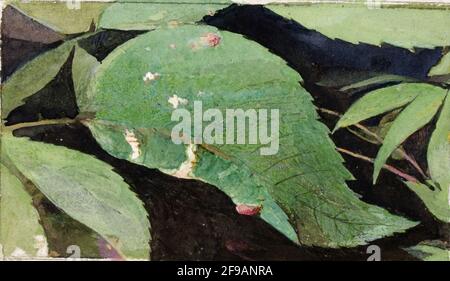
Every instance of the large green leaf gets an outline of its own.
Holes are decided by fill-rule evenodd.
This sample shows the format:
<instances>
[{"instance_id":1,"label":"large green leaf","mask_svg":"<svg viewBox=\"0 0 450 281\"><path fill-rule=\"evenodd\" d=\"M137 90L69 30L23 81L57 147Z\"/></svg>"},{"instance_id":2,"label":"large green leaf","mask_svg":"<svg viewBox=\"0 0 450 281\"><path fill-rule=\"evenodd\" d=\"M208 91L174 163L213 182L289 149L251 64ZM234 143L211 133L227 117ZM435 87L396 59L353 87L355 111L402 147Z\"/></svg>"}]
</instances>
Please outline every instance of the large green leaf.
<instances>
[{"instance_id":1,"label":"large green leaf","mask_svg":"<svg viewBox=\"0 0 450 281\"><path fill-rule=\"evenodd\" d=\"M75 34L89 31L92 23L97 24L99 17L105 8L112 4L108 3L89 3L78 1L70 1L57 3L53 2L34 1L26 3L16 1L18 2L11 4L26 15L62 34Z\"/></svg>"},{"instance_id":2,"label":"large green leaf","mask_svg":"<svg viewBox=\"0 0 450 281\"><path fill-rule=\"evenodd\" d=\"M288 237L303 244L333 247L358 245L412 227L415 223L390 214L384 209L364 203L344 183L353 178L342 164L342 160L328 136L329 130L319 121L309 94L299 84L301 77L281 60L259 45L233 33L219 31L212 27L187 25L173 29L161 29L139 36L116 49L101 63L92 86L94 100L88 106L96 111L95 119L86 121L100 145L112 155L149 167L156 168L179 177L196 178L213 184L230 196L236 204L262 210L260 216ZM192 112L194 101L202 101L203 110L216 108L225 113L225 109L280 109L279 150L277 154L261 156L260 152L261 144L192 144L176 146L170 139L170 132L177 122L170 119L175 106Z\"/></svg>"},{"instance_id":3,"label":"large green leaf","mask_svg":"<svg viewBox=\"0 0 450 281\"><path fill-rule=\"evenodd\" d=\"M109 165L90 156L63 147L31 141L25 138L16 138L10 135L3 135L2 140L2 161L8 165L13 166L36 186L53 204L75 219L97 232L123 256L127 258L148 259L150 250L149 245L150 235L147 214L142 204L121 177L114 173Z\"/></svg>"},{"instance_id":4,"label":"large green leaf","mask_svg":"<svg viewBox=\"0 0 450 281\"><path fill-rule=\"evenodd\" d=\"M116 157L149 167L158 169L168 174L184 178L198 178L216 185L233 199L237 205L264 206L261 212L261 217L271 223L281 232L294 241L298 241L296 233L290 224L286 215L274 201L263 186L254 179L249 171L240 169L230 161L226 161L202 149L192 152L192 147L174 144L170 138L170 131L165 129L159 130L152 128L139 128L131 129L127 126L114 122L110 122L97 119L85 123L90 129L96 139L107 152ZM195 176L190 173L191 158L189 159L191 152L195 154L198 161L195 165Z\"/></svg>"},{"instance_id":5,"label":"large green leaf","mask_svg":"<svg viewBox=\"0 0 450 281\"><path fill-rule=\"evenodd\" d=\"M336 6L331 4L315 4L313 5L268 5L267 7L276 13L284 17L295 20L307 28L315 30L333 39L338 38L355 44L361 42L378 45L384 42L405 48L422 47L446 46L450 45L450 14L446 8L438 9L422 9L391 7L384 7L380 9L371 9L365 5L360 5L352 4Z\"/></svg>"},{"instance_id":6,"label":"large green leaf","mask_svg":"<svg viewBox=\"0 0 450 281\"><path fill-rule=\"evenodd\" d=\"M100 23L100 27L109 29L132 30L148 30L160 27L174 26L184 24L194 23L200 21L204 16L214 14L215 11L226 7L226 4L218 4L213 2L211 3L193 3L189 4L179 3L175 4L155 3L116 3L106 9L101 18Z\"/></svg>"},{"instance_id":7,"label":"large green leaf","mask_svg":"<svg viewBox=\"0 0 450 281\"><path fill-rule=\"evenodd\" d=\"M383 141L383 144L378 153L374 162L374 170L373 181L375 183L381 169L392 152L404 141L411 135L429 122L434 116L441 106L442 102L446 95L446 90L438 87L434 87L428 89L416 97L398 116L392 124Z\"/></svg>"},{"instance_id":8,"label":"large green leaf","mask_svg":"<svg viewBox=\"0 0 450 281\"><path fill-rule=\"evenodd\" d=\"M341 118L336 125L336 129L353 125L359 122L405 105L412 101L418 94L425 94L429 91L435 91L436 87L424 84L407 83L384 88L370 92L355 102L345 113Z\"/></svg>"},{"instance_id":9,"label":"large green leaf","mask_svg":"<svg viewBox=\"0 0 450 281\"><path fill-rule=\"evenodd\" d=\"M1 189L0 214L0 242L5 257L20 258L43 257L47 256L48 250L46 240L43 229L39 222L39 216L32 203L32 199L25 189L24 185L16 176L12 174L10 170L2 164L0 164L0 185Z\"/></svg>"},{"instance_id":10,"label":"large green leaf","mask_svg":"<svg viewBox=\"0 0 450 281\"><path fill-rule=\"evenodd\" d=\"M17 107L23 104L23 99L30 96L45 87L58 73L63 65L67 60L74 45L74 41L68 41L55 49L48 51L32 60L13 74L2 86L2 118L7 117L10 112Z\"/></svg>"}]
</instances>

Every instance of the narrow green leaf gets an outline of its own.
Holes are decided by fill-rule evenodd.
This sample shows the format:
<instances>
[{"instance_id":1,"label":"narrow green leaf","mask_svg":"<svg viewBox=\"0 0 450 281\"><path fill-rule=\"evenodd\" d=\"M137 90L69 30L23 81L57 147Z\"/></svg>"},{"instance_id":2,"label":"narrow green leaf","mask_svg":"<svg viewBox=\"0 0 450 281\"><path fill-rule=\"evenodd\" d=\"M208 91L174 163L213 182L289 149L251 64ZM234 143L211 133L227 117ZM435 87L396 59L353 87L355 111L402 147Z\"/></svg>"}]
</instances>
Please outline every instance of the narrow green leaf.
<instances>
[{"instance_id":1,"label":"narrow green leaf","mask_svg":"<svg viewBox=\"0 0 450 281\"><path fill-rule=\"evenodd\" d=\"M435 87L425 84L407 83L388 87L373 91L365 95L354 103L341 118L336 125L335 129L346 127L367 119L392 110L403 106L407 104L420 94L425 94L429 91L435 90Z\"/></svg>"},{"instance_id":2,"label":"narrow green leaf","mask_svg":"<svg viewBox=\"0 0 450 281\"><path fill-rule=\"evenodd\" d=\"M379 45L383 42L410 49L417 47L431 48L437 46L446 46L450 45L450 14L445 8L441 9L421 9L390 7L383 7L379 9L371 9L364 4L360 5L352 4L336 6L331 4L315 4L313 5L268 5L267 7L276 13L286 18L295 20L307 28L315 30L333 39L337 38L346 41L357 44L361 42L370 44Z\"/></svg>"},{"instance_id":3,"label":"narrow green leaf","mask_svg":"<svg viewBox=\"0 0 450 281\"><path fill-rule=\"evenodd\" d=\"M446 94L446 90L438 87L432 87L418 95L398 116L392 124L386 136L374 162L373 182L375 183L381 169L392 152L413 133L431 121L431 120L439 109Z\"/></svg>"},{"instance_id":4,"label":"narrow green leaf","mask_svg":"<svg viewBox=\"0 0 450 281\"><path fill-rule=\"evenodd\" d=\"M74 41L68 41L55 49L48 51L34 59L18 70L3 84L2 94L2 118L7 117L10 112L17 107L23 104L23 99L30 96L45 87L57 74L63 65L67 60L73 47Z\"/></svg>"},{"instance_id":5,"label":"narrow green leaf","mask_svg":"<svg viewBox=\"0 0 450 281\"><path fill-rule=\"evenodd\" d=\"M96 24L98 23L98 19L103 10L111 4L109 3L95 3L79 2L75 1L61 2L59 3L38 1L40 2L27 2L29 3L20 2L14 3L13 6L17 8L26 15L62 34L75 34L89 31L92 23Z\"/></svg>"},{"instance_id":6,"label":"narrow green leaf","mask_svg":"<svg viewBox=\"0 0 450 281\"><path fill-rule=\"evenodd\" d=\"M347 86L342 87L340 90L343 91L371 86L376 85L393 82L412 82L415 80L414 79L402 76L396 75L380 75L361 81L357 82Z\"/></svg>"},{"instance_id":7,"label":"narrow green leaf","mask_svg":"<svg viewBox=\"0 0 450 281\"><path fill-rule=\"evenodd\" d=\"M82 48L76 45L75 50L74 57L72 65L72 76L74 87L75 93L77 98L78 104L80 111L88 111L90 110L84 107L90 98L91 97L85 96L89 94L88 87L90 82L97 68L100 64L95 57L91 55Z\"/></svg>"},{"instance_id":8,"label":"narrow green leaf","mask_svg":"<svg viewBox=\"0 0 450 281\"><path fill-rule=\"evenodd\" d=\"M101 235L109 243L124 257L138 259L149 259L149 245L150 235L147 214L142 204L121 177L114 173L109 165L90 156L63 147L31 141L25 138L17 138L7 135L2 137L2 156L8 158L10 162L44 194L52 203L73 218L84 224Z\"/></svg>"},{"instance_id":9,"label":"narrow green leaf","mask_svg":"<svg viewBox=\"0 0 450 281\"><path fill-rule=\"evenodd\" d=\"M304 244L328 247L353 246L404 230L417 224L403 218L392 215L384 209L364 203L347 187L345 181L353 178L342 164L342 160L328 136L329 131L319 120L310 96L299 84L301 77L283 61L261 46L238 35L207 26L184 25L173 29L159 29L139 36L114 50L102 63L98 70L93 84L91 108L97 110L95 119L87 122L99 144L114 156L139 164L158 169L178 177L193 178L213 184L223 191L238 205L250 205L260 209L260 216L279 231L294 241ZM273 155L260 155L261 144L180 144L181 149L174 149L170 137L171 130L177 123L170 118L175 107L185 109L193 115L195 101L202 101L203 113L208 109L218 109L225 114L225 109L280 109L279 152ZM157 132L160 136L152 136L149 132ZM172 156L167 150L177 151ZM157 140L158 145L148 145Z\"/></svg>"},{"instance_id":10,"label":"narrow green leaf","mask_svg":"<svg viewBox=\"0 0 450 281\"><path fill-rule=\"evenodd\" d=\"M427 159L430 172L433 181L439 185L439 190L443 199L448 198L450 186L450 96L447 92L447 95L434 131L430 139L427 152ZM450 222L450 202L442 203L447 207L448 211L439 217L442 221Z\"/></svg>"},{"instance_id":11,"label":"narrow green leaf","mask_svg":"<svg viewBox=\"0 0 450 281\"><path fill-rule=\"evenodd\" d=\"M433 133L430 139L427 154L428 165L431 173L432 179L438 183L443 187L450 186L450 113L450 95L447 93L444 104L442 108Z\"/></svg>"},{"instance_id":12,"label":"narrow green leaf","mask_svg":"<svg viewBox=\"0 0 450 281\"><path fill-rule=\"evenodd\" d=\"M439 241L424 241L413 247L406 248L405 250L412 255L424 261L450 261L450 249L447 247L446 249L446 243Z\"/></svg>"},{"instance_id":13,"label":"narrow green leaf","mask_svg":"<svg viewBox=\"0 0 450 281\"><path fill-rule=\"evenodd\" d=\"M204 16L214 14L215 11L226 7L226 5L212 3L212 4L205 3L199 4L187 4L179 3L175 4L153 3L116 3L105 10L100 20L100 27L108 29L133 30L149 30L161 27L172 27L183 24L192 24L201 20Z\"/></svg>"},{"instance_id":14,"label":"narrow green leaf","mask_svg":"<svg viewBox=\"0 0 450 281\"><path fill-rule=\"evenodd\" d=\"M428 76L443 75L445 75L450 74L450 52L449 52L443 56L437 65L436 65L429 71Z\"/></svg>"},{"instance_id":15,"label":"narrow green leaf","mask_svg":"<svg viewBox=\"0 0 450 281\"><path fill-rule=\"evenodd\" d=\"M39 222L39 216L32 203L32 198L26 191L24 186L20 180L10 172L11 171L1 163L0 168L0 185L1 189L0 214L0 243L3 248L3 255L7 258L21 258L46 257L48 253L46 238L42 227Z\"/></svg>"}]
</instances>

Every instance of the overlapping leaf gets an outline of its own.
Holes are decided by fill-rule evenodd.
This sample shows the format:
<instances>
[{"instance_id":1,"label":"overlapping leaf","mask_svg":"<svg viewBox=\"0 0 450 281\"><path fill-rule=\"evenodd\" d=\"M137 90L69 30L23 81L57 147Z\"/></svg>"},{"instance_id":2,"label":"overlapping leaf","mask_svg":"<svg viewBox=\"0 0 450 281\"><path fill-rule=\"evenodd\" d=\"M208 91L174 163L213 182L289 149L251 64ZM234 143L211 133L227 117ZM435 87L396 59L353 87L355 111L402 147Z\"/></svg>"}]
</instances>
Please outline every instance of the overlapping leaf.
<instances>
[{"instance_id":1,"label":"overlapping leaf","mask_svg":"<svg viewBox=\"0 0 450 281\"><path fill-rule=\"evenodd\" d=\"M412 255L424 261L450 261L450 249L446 247L445 243L438 241L424 241L413 247L406 248L405 250Z\"/></svg>"},{"instance_id":2,"label":"overlapping leaf","mask_svg":"<svg viewBox=\"0 0 450 281\"><path fill-rule=\"evenodd\" d=\"M75 94L77 98L79 104L85 104L89 97L85 96L89 93L88 88L89 83L95 72L97 68L100 64L95 57L91 55L78 45L76 45L72 66L72 76ZM89 109L83 108L79 108L86 111Z\"/></svg>"},{"instance_id":3,"label":"overlapping leaf","mask_svg":"<svg viewBox=\"0 0 450 281\"><path fill-rule=\"evenodd\" d=\"M142 204L121 177L114 173L110 166L90 156L62 147L31 141L25 138L16 138L10 135L2 135L2 163L13 168L24 177L30 181L56 206L72 217L98 233L124 257L128 258L143 259L149 259L149 251L150 227L146 212ZM4 187L2 183L2 192Z\"/></svg>"},{"instance_id":4,"label":"overlapping leaf","mask_svg":"<svg viewBox=\"0 0 450 281\"><path fill-rule=\"evenodd\" d=\"M367 119L389 111L403 106L411 102L416 96L429 90L430 89L435 89L434 87L421 84L402 84L373 91L365 95L353 104L340 119L336 125L336 129L350 126Z\"/></svg>"},{"instance_id":5,"label":"overlapping leaf","mask_svg":"<svg viewBox=\"0 0 450 281\"><path fill-rule=\"evenodd\" d=\"M69 58L72 51L74 52L72 63L72 78L77 99L82 101L87 99L87 87L97 67L100 63L91 55L78 45L79 40L91 35L87 34L74 39L67 41L55 49L50 50L30 61L18 70L3 84L2 95L2 118L6 118L11 111L23 104L25 99L36 93L50 83L55 77ZM82 110L86 108L79 108Z\"/></svg>"},{"instance_id":6,"label":"overlapping leaf","mask_svg":"<svg viewBox=\"0 0 450 281\"><path fill-rule=\"evenodd\" d=\"M18 1L12 4L17 9L28 16L62 34L76 34L86 32L90 30L92 24L98 24L99 17L105 8L112 4L110 3L91 3L71 1L57 3L51 2L36 1L30 2Z\"/></svg>"},{"instance_id":7,"label":"overlapping leaf","mask_svg":"<svg viewBox=\"0 0 450 281\"><path fill-rule=\"evenodd\" d=\"M342 160L328 136L328 129L319 122L309 95L297 82L302 79L280 59L272 55L262 47L237 35L202 26L184 26L174 29L162 29L139 36L117 49L107 57L97 71L90 96L95 98L87 106L96 111L96 119L86 122L102 147L114 156L179 176L197 178L216 185L231 197L236 204L255 205L261 207L261 217L295 242L297 233L300 242L308 245L331 246L353 246L406 229L416 224L405 219L391 215L383 209L364 203L346 186L345 181L352 178L349 172L342 166ZM170 120L174 105L168 102L176 100L183 101L178 105L192 112L194 101L202 101L204 111L210 108L217 108L225 112L225 108L258 109L280 109L280 142L278 155L260 156L261 145L237 145L229 144L189 145L174 150L175 144L170 142L170 132L176 122Z\"/></svg>"},{"instance_id":8,"label":"overlapping leaf","mask_svg":"<svg viewBox=\"0 0 450 281\"><path fill-rule=\"evenodd\" d=\"M342 91L346 91L354 89L363 88L365 88L371 86L375 86L384 84L389 83L398 82L396 83L405 82L412 82L415 80L412 78L397 75L381 74L370 78L353 83L349 85L345 86L340 89Z\"/></svg>"},{"instance_id":9,"label":"overlapping leaf","mask_svg":"<svg viewBox=\"0 0 450 281\"><path fill-rule=\"evenodd\" d=\"M441 189L450 188L450 117L450 95L447 94L446 98L442 108L434 131L433 132L428 146L427 157L430 173L433 179L440 185Z\"/></svg>"},{"instance_id":10,"label":"overlapping leaf","mask_svg":"<svg viewBox=\"0 0 450 281\"><path fill-rule=\"evenodd\" d=\"M39 222L39 216L32 203L32 199L25 189L25 187L19 179L6 167L0 163L0 185L1 189L0 214L0 242L3 254L7 258L21 258L44 257L48 255L48 250L43 228Z\"/></svg>"},{"instance_id":11,"label":"overlapping leaf","mask_svg":"<svg viewBox=\"0 0 450 281\"><path fill-rule=\"evenodd\" d=\"M450 74L450 52L443 56L437 65L436 65L429 71L428 76L442 75L446 75Z\"/></svg>"},{"instance_id":12,"label":"overlapping leaf","mask_svg":"<svg viewBox=\"0 0 450 281\"><path fill-rule=\"evenodd\" d=\"M68 41L55 49L47 52L37 57L18 70L3 84L2 93L2 118L6 118L11 111L17 107L23 104L23 100L45 87L57 74L67 60L74 45L74 41Z\"/></svg>"},{"instance_id":13,"label":"overlapping leaf","mask_svg":"<svg viewBox=\"0 0 450 281\"><path fill-rule=\"evenodd\" d=\"M374 163L374 170L373 181L375 182L381 169L392 152L412 134L432 120L432 119L441 106L442 102L446 95L446 91L443 89L437 88L433 91L424 92L416 97L409 106L404 109L393 122L383 141L383 144L378 153Z\"/></svg>"},{"instance_id":14,"label":"overlapping leaf","mask_svg":"<svg viewBox=\"0 0 450 281\"><path fill-rule=\"evenodd\" d=\"M375 182L381 169L388 158L396 149L403 142L412 134L432 120L432 119L441 107L443 101L447 94L447 90L439 87L421 83L407 83L376 90L364 96L352 105L337 123L335 130L339 128L350 126L367 119L398 108L407 106L396 118L389 127L384 137L383 144L375 160L373 181ZM446 119L445 114L439 120Z\"/></svg>"},{"instance_id":15,"label":"overlapping leaf","mask_svg":"<svg viewBox=\"0 0 450 281\"><path fill-rule=\"evenodd\" d=\"M449 188L445 187L433 186L432 182L428 185L420 183L406 182L406 185L414 192L418 195L425 205L430 212L437 218L442 221L446 222L450 222L450 208L448 200L449 196Z\"/></svg>"},{"instance_id":16,"label":"overlapping leaf","mask_svg":"<svg viewBox=\"0 0 450 281\"><path fill-rule=\"evenodd\" d=\"M101 18L99 25L101 28L127 30L149 30L161 27L173 26L198 22L205 16L214 14L215 11L226 7L227 5L219 1L217 3L211 0L211 3L180 3L174 4L161 2L149 4L147 3L116 3L106 9Z\"/></svg>"},{"instance_id":17,"label":"overlapping leaf","mask_svg":"<svg viewBox=\"0 0 450 281\"><path fill-rule=\"evenodd\" d=\"M447 94L446 100L442 109L434 131L432 135L428 146L427 157L428 165L433 182L428 186L421 184L408 182L407 184L421 199L434 216L440 220L446 222L450 222L450 205L449 201L450 183L450 143L449 139L450 133L450 98Z\"/></svg>"},{"instance_id":18,"label":"overlapping leaf","mask_svg":"<svg viewBox=\"0 0 450 281\"><path fill-rule=\"evenodd\" d=\"M446 27L450 26L450 14L445 8L441 9L423 9L388 7L384 7L380 9L371 9L365 5L359 5L353 4L343 5L336 9L335 5L327 4L317 4L313 5L300 5L296 6L276 5L268 5L267 8L284 17L295 20L307 28L315 30L331 38L344 40L353 43L367 43L375 45L379 45L382 43L388 43L393 45L410 49L417 47L422 47L431 48L437 46L446 46L450 45L450 30Z\"/></svg>"}]
</instances>

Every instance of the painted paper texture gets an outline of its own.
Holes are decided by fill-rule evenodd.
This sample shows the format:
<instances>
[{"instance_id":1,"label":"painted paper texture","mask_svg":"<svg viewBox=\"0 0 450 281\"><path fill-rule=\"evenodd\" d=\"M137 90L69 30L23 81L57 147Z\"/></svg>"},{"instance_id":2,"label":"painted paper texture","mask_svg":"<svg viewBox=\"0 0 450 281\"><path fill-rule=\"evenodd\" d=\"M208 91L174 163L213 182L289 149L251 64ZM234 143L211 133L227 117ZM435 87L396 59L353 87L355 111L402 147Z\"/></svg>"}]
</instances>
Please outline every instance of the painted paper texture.
<instances>
[{"instance_id":1,"label":"painted paper texture","mask_svg":"<svg viewBox=\"0 0 450 281\"><path fill-rule=\"evenodd\" d=\"M1 35L1 105L0 244L2 260L297 260L450 260L450 3L363 1L342 2L191 0L91 1L7 1L2 4Z\"/></svg>"}]
</instances>

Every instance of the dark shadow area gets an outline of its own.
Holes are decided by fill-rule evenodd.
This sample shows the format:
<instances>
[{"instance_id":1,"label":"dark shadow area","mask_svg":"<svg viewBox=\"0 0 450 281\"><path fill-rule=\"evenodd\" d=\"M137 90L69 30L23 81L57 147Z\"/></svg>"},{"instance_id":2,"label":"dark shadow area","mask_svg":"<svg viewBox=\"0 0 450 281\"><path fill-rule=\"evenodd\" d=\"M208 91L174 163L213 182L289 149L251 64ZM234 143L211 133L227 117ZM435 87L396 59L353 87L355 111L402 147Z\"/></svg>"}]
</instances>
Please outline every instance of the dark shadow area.
<instances>
[{"instance_id":1,"label":"dark shadow area","mask_svg":"<svg viewBox=\"0 0 450 281\"><path fill-rule=\"evenodd\" d=\"M3 82L13 73L29 61L33 59L39 55L47 51L55 48L61 44L61 42L57 42L50 44L46 44L38 42L27 41L23 40L4 37L2 40L2 74L1 78ZM10 50L18 50L13 52Z\"/></svg>"},{"instance_id":2,"label":"dark shadow area","mask_svg":"<svg viewBox=\"0 0 450 281\"><path fill-rule=\"evenodd\" d=\"M2 61L1 78L3 82L15 71L26 63L40 54L56 47L62 43L64 36L47 27L23 14L12 6L8 6L3 9L2 14L1 35L2 33Z\"/></svg>"},{"instance_id":3,"label":"dark shadow area","mask_svg":"<svg viewBox=\"0 0 450 281\"><path fill-rule=\"evenodd\" d=\"M103 30L79 41L79 46L86 50L88 53L97 58L98 61L101 61L118 46L135 37L141 34L148 32L147 30L141 31L139 30L135 31L107 30Z\"/></svg>"},{"instance_id":4,"label":"dark shadow area","mask_svg":"<svg viewBox=\"0 0 450 281\"><path fill-rule=\"evenodd\" d=\"M49 257L70 257L74 252L69 250L75 245L80 247L80 253L82 257L97 258L101 258L106 256L100 255L100 243L104 241L98 234L83 224L74 219L59 209L36 188L29 188L27 190L33 199L33 205L36 209L39 215L40 222L45 232L45 236L49 247Z\"/></svg>"},{"instance_id":5,"label":"dark shadow area","mask_svg":"<svg viewBox=\"0 0 450 281\"><path fill-rule=\"evenodd\" d=\"M418 79L425 79L430 68L437 63L442 55L442 48L426 49L417 48L412 52L406 49L386 44L378 46L363 43L359 44L354 44L337 39L333 40L316 31L308 29L296 22L282 17L262 6L256 5L238 5L234 4L210 16L205 16L202 22L220 29L244 35L248 39L255 41L267 48L273 53L281 57L293 68L299 72L307 84L315 83L320 81L328 83L329 88L340 85L346 85L369 78L381 73L398 75Z\"/></svg>"},{"instance_id":6,"label":"dark shadow area","mask_svg":"<svg viewBox=\"0 0 450 281\"><path fill-rule=\"evenodd\" d=\"M18 123L36 121L42 119L73 118L78 114L78 107L76 103L76 98L72 78L72 61L74 54L74 48L68 58L54 79L49 82L45 87L36 93L24 99L24 104L11 111L6 120L6 125L13 125Z\"/></svg>"},{"instance_id":7,"label":"dark shadow area","mask_svg":"<svg viewBox=\"0 0 450 281\"><path fill-rule=\"evenodd\" d=\"M38 42L46 44L51 44L60 41L64 40L64 35L59 33L31 18L30 18L14 7L9 5L3 9L2 14L2 24L1 28L2 36L16 39L34 42Z\"/></svg>"},{"instance_id":8,"label":"dark shadow area","mask_svg":"<svg viewBox=\"0 0 450 281\"><path fill-rule=\"evenodd\" d=\"M213 16L207 16L202 20L206 23L221 29L241 34L252 40L257 42L284 59L306 79L316 81L328 71L334 69L339 69L339 72L353 72L362 71L393 74L421 79L425 78L430 68L437 63L442 55L442 48L428 49L415 49L415 53L406 49L385 44L380 47L364 43L354 44L337 39L331 39L314 30L307 29L297 22L283 18L265 7L256 5L234 5L218 12Z\"/></svg>"}]
</instances>

